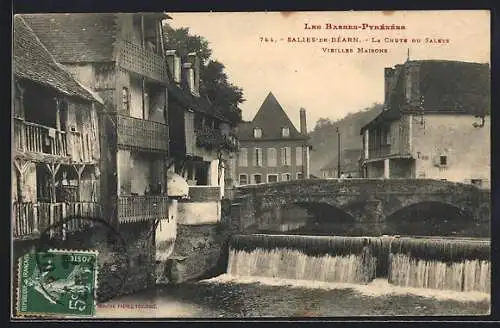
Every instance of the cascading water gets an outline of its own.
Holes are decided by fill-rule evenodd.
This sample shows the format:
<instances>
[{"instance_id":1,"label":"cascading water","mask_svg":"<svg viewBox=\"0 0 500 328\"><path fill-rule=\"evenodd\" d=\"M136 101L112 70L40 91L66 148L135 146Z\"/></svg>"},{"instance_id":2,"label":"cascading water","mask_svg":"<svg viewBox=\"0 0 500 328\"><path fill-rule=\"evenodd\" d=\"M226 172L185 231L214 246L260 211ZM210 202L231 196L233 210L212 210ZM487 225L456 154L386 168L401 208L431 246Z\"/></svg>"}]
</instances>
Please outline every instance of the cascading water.
<instances>
[{"instance_id":1,"label":"cascading water","mask_svg":"<svg viewBox=\"0 0 500 328\"><path fill-rule=\"evenodd\" d=\"M376 267L376 259L375 254L369 254L362 256L364 238L328 237L288 235L250 235L248 236L235 236L231 242L228 264L227 273L234 276L254 276L302 280L310 280L328 282L348 282L353 283L366 282L374 278Z\"/></svg>"},{"instance_id":2,"label":"cascading water","mask_svg":"<svg viewBox=\"0 0 500 328\"><path fill-rule=\"evenodd\" d=\"M393 240L390 245L389 268L389 281L394 284L407 287L430 288L470 292L473 291L490 293L491 273L490 250L490 243L486 241L440 240L402 238Z\"/></svg>"},{"instance_id":3,"label":"cascading water","mask_svg":"<svg viewBox=\"0 0 500 328\"><path fill-rule=\"evenodd\" d=\"M262 235L238 235L233 237L230 244L227 272L230 276L260 277L315 281L322 282L365 283L377 277L386 277L391 284L406 287L428 288L469 292L478 292L489 293L491 277L490 258L490 241L432 239L418 238L372 237L342 237L290 235ZM368 253L364 252L369 248Z\"/></svg>"}]
</instances>

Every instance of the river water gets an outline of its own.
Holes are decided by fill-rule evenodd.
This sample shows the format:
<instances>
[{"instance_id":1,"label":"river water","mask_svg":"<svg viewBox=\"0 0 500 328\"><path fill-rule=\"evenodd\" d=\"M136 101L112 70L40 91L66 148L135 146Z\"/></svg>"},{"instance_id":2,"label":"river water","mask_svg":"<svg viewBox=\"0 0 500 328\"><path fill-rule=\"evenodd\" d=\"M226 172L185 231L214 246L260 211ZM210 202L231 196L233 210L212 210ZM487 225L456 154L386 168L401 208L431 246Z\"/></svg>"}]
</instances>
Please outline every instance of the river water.
<instances>
[{"instance_id":1,"label":"river water","mask_svg":"<svg viewBox=\"0 0 500 328\"><path fill-rule=\"evenodd\" d=\"M481 252L487 246L477 244L441 241L425 242L409 240L395 243L396 247L389 256L388 278L380 277L375 257L362 257L356 249L362 246L360 238L297 236L254 236L238 237L233 243L229 253L227 273L211 279L176 285L168 285L128 296L118 298L98 306L97 313L99 317L183 318L262 318L374 316L435 316L486 315L490 314L490 262ZM416 250L425 255L427 259L412 259L419 254ZM462 258L464 254L471 254L473 250L475 259ZM297 250L303 246L310 252ZM322 253L334 249L334 253Z\"/></svg>"},{"instance_id":2,"label":"river water","mask_svg":"<svg viewBox=\"0 0 500 328\"><path fill-rule=\"evenodd\" d=\"M402 287L391 285L384 279L377 279L366 285L342 283L323 283L260 277L236 277L225 274L214 278L198 282L161 287L136 294L115 299L104 304L98 305L97 312L98 317L133 318L262 318L279 317L283 318L369 316L430 316L488 315L490 310L490 299L488 294L476 292L459 292Z\"/></svg>"}]
</instances>

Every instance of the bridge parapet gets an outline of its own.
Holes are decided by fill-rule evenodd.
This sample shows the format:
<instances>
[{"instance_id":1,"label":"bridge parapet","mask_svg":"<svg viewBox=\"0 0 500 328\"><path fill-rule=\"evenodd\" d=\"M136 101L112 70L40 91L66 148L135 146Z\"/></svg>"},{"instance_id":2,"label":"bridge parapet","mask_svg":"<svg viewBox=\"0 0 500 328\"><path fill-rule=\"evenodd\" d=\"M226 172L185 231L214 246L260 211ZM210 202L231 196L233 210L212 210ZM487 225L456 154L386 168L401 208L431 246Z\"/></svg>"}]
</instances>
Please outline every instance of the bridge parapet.
<instances>
[{"instance_id":1,"label":"bridge parapet","mask_svg":"<svg viewBox=\"0 0 500 328\"><path fill-rule=\"evenodd\" d=\"M429 179L312 179L243 186L237 188L237 193L239 200L245 198L245 220L254 223L266 213L276 208L296 204L325 204L339 209L353 217L357 223L369 222L383 225L386 218L407 207L424 203L440 203L449 208L455 208L457 212L475 222L489 223L491 214L490 208L491 196L490 192L473 185L461 183Z\"/></svg>"}]
</instances>

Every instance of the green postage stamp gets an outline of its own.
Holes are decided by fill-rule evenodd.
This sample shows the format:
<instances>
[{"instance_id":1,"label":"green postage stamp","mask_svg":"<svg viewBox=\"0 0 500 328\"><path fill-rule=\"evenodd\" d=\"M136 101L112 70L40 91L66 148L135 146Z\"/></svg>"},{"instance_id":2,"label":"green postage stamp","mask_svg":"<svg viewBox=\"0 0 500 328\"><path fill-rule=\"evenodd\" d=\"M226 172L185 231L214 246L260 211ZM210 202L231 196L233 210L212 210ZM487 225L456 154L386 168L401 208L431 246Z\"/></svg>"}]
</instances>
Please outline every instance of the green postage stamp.
<instances>
[{"instance_id":1,"label":"green postage stamp","mask_svg":"<svg viewBox=\"0 0 500 328\"><path fill-rule=\"evenodd\" d=\"M93 251L50 250L42 253L28 253L21 257L18 265L17 294L17 316L55 316L60 317L91 316L95 315L97 279L97 252Z\"/></svg>"}]
</instances>

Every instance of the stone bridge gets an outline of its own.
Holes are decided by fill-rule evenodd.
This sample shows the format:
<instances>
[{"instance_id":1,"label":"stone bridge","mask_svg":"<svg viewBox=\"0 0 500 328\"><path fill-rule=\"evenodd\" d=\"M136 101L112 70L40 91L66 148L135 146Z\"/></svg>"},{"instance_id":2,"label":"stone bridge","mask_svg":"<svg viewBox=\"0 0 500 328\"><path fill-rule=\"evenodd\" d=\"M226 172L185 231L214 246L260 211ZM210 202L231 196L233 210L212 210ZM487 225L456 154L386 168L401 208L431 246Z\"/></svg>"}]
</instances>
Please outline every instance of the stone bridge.
<instances>
[{"instance_id":1,"label":"stone bridge","mask_svg":"<svg viewBox=\"0 0 500 328\"><path fill-rule=\"evenodd\" d=\"M236 225L240 231L254 230L264 220L272 220L278 218L277 210L294 204L309 209L313 205L331 208L335 214L327 215L326 219L334 222L341 216L350 218L346 225L356 226L361 230L375 234L388 233L397 233L401 230L405 230L404 225L410 226L416 222L421 222L422 227L415 227L416 230L425 230L442 229L442 225L450 227L454 223L441 223L439 227L424 223L425 217L419 217L419 212L424 216L424 207L438 209L443 213L461 217L461 235L467 235L468 231L473 235L489 235L491 194L489 190L484 190L472 185L438 180L424 179L314 179L237 187L231 210L231 222ZM399 216L397 227L390 230L391 220ZM481 225L482 233L470 232ZM414 230L413 234L430 234ZM408 211L413 211L411 216Z\"/></svg>"}]
</instances>

